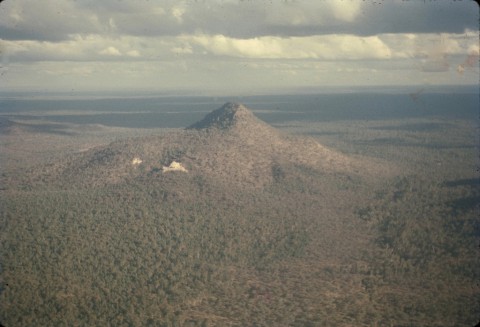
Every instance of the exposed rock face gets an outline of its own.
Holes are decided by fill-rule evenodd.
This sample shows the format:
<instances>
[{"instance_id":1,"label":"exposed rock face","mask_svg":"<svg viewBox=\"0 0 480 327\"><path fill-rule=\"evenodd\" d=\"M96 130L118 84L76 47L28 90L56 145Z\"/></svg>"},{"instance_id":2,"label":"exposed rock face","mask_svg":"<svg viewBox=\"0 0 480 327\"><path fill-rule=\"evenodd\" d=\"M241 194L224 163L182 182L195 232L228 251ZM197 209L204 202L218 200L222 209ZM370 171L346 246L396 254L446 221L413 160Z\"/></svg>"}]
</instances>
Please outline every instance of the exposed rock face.
<instances>
[{"instance_id":1,"label":"exposed rock face","mask_svg":"<svg viewBox=\"0 0 480 327\"><path fill-rule=\"evenodd\" d=\"M167 172L177 171L184 172L188 172L188 171L181 163L174 161L168 166L164 166L163 165L162 170L164 173Z\"/></svg>"}]
</instances>

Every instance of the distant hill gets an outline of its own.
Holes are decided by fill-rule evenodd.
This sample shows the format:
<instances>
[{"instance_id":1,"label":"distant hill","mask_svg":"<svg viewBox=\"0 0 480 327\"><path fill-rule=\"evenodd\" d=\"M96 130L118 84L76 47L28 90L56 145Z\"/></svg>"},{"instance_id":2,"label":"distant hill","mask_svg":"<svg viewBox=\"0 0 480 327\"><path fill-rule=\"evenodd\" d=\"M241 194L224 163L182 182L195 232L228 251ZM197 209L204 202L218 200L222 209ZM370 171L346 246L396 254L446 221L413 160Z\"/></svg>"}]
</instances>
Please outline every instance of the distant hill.
<instances>
[{"instance_id":1,"label":"distant hill","mask_svg":"<svg viewBox=\"0 0 480 327\"><path fill-rule=\"evenodd\" d=\"M10 134L15 133L15 129L16 131L19 127L21 125L9 119L4 117L0 117L0 135L6 135Z\"/></svg>"},{"instance_id":2,"label":"distant hill","mask_svg":"<svg viewBox=\"0 0 480 327\"><path fill-rule=\"evenodd\" d=\"M202 120L182 130L163 135L129 139L112 143L107 146L95 148L52 164L42 171L42 179L67 185L68 187L116 184L131 180L146 179L166 182L181 174L186 175L180 178L189 179L199 177L230 188L235 187L260 189L293 175L313 171L324 174L367 175L388 173L388 168L364 159L352 158L327 148L312 138L286 135L255 117L251 110L241 104L227 103L220 108L211 112ZM165 168L173 163L180 164L184 171L171 171L167 174Z\"/></svg>"},{"instance_id":3,"label":"distant hill","mask_svg":"<svg viewBox=\"0 0 480 327\"><path fill-rule=\"evenodd\" d=\"M70 125L50 122L21 122L9 119L5 117L0 117L0 135L12 135L23 136L29 133L46 133L62 135L71 135L74 133L68 129L72 127ZM100 128L99 126L95 126L96 129Z\"/></svg>"}]
</instances>

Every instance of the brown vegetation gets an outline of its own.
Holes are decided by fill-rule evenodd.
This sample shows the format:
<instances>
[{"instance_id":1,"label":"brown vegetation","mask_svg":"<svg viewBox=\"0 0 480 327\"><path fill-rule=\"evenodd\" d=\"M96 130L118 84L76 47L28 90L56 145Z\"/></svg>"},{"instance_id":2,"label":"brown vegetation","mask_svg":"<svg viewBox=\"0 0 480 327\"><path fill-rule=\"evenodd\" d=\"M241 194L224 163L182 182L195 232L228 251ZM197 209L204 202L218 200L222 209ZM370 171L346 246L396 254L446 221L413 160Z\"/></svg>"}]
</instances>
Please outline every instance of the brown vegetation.
<instances>
[{"instance_id":1,"label":"brown vegetation","mask_svg":"<svg viewBox=\"0 0 480 327\"><path fill-rule=\"evenodd\" d=\"M363 128L330 124L324 128L348 130L350 134L337 141L328 136L316 139L288 136L258 120L243 106L229 104L187 129L167 134L123 139L82 152L64 151L48 164L39 162L2 170L0 253L1 257L0 322L7 326L101 325L160 326L324 326L446 325L469 326L476 323L479 294L474 282L478 277L477 243L478 237L477 202L468 200L479 196L478 178L473 172L475 153L466 148L452 146L441 148L398 145L394 151L390 144L369 142L394 136L400 139L433 139L447 146L452 142L470 142L461 121L451 127L448 141L444 133L400 132L369 125ZM161 168L175 162L181 162L188 171L163 173ZM74 140L65 135L45 138L48 142ZM6 137L1 145L3 150L16 140ZM40 136L21 131L26 136Z\"/></svg>"}]
</instances>

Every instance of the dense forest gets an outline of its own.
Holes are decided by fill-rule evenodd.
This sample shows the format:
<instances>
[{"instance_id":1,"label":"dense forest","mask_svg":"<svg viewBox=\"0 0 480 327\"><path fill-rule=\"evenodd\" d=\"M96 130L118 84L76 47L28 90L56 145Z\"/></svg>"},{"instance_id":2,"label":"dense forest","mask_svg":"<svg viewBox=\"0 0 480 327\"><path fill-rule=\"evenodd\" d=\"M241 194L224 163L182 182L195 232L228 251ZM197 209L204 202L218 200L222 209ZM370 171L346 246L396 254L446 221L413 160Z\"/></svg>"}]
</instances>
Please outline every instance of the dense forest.
<instances>
[{"instance_id":1,"label":"dense forest","mask_svg":"<svg viewBox=\"0 0 480 327\"><path fill-rule=\"evenodd\" d=\"M344 156L369 158L390 166L395 174L376 176L317 169L303 163L281 163L271 166L271 180L259 189L220 182L199 173L172 172L167 176L151 169L121 182L68 188L42 173L53 167L48 161L2 170L1 211L1 253L0 322L6 326L110 325L121 326L474 326L480 318L478 243L479 238L478 201L480 194L473 127L462 121L443 123L442 129L427 128L420 122L389 121L387 125L373 122L367 124L339 123L276 126L293 134L308 134ZM71 140L67 135L41 136L44 142ZM3 138L2 149L7 149L12 138ZM15 160L32 157L22 151ZM137 139L128 138L125 144L135 144ZM324 134L314 135L313 130L321 130ZM166 153L174 159L181 154ZM83 152L72 157L86 158Z\"/></svg>"}]
</instances>

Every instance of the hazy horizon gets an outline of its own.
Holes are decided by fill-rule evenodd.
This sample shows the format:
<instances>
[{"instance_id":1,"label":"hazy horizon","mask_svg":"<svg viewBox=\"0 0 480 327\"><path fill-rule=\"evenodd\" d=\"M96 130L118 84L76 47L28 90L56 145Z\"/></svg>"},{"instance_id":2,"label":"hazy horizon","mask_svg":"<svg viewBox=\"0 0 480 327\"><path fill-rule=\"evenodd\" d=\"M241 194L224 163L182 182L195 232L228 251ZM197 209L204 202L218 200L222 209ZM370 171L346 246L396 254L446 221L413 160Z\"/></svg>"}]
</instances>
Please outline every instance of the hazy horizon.
<instances>
[{"instance_id":1,"label":"hazy horizon","mask_svg":"<svg viewBox=\"0 0 480 327\"><path fill-rule=\"evenodd\" d=\"M270 90L258 90L255 92L232 92L224 94L204 91L192 90L172 90L168 91L152 90L86 90L82 91L52 90L32 90L28 89L18 90L0 90L0 101L10 99L53 100L84 100L107 99L129 99L168 98L211 98L228 100L249 97L276 96L303 96L337 94L414 94L438 93L479 94L478 85L409 85L387 86L376 86L348 86L326 87L315 87L298 89L294 88Z\"/></svg>"}]
</instances>

